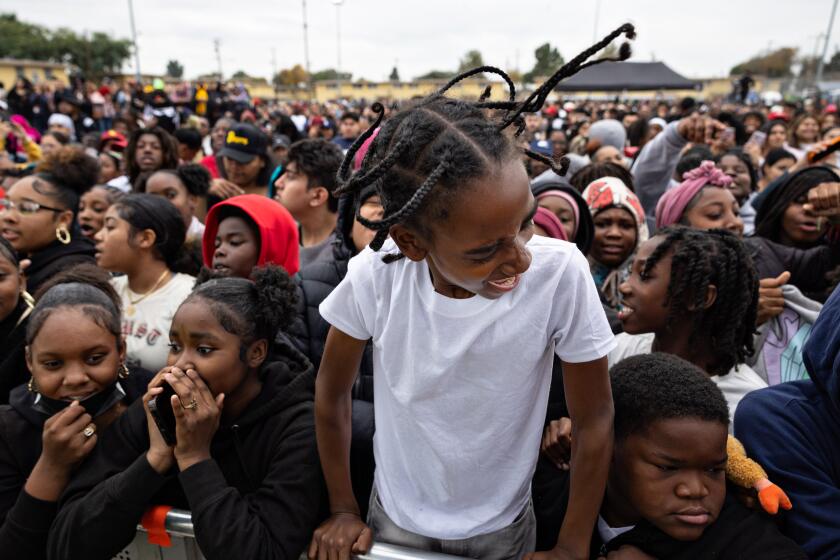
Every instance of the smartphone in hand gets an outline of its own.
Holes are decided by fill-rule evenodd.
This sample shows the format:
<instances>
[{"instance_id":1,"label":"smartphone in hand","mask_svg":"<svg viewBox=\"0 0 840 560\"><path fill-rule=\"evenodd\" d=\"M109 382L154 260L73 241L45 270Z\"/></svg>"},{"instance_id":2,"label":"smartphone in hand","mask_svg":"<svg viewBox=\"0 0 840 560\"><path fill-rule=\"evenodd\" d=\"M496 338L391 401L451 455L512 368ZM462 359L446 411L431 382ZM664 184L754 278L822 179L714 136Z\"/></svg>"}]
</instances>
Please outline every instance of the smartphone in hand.
<instances>
[{"instance_id":1,"label":"smartphone in hand","mask_svg":"<svg viewBox=\"0 0 840 560\"><path fill-rule=\"evenodd\" d=\"M759 148L763 148L767 138L767 134L765 132L757 130L758 131L754 131L747 142L748 143L756 144Z\"/></svg>"},{"instance_id":2,"label":"smartphone in hand","mask_svg":"<svg viewBox=\"0 0 840 560\"><path fill-rule=\"evenodd\" d=\"M171 404L171 396L176 394L173 388L168 383L164 382L161 386L164 391L148 402L148 407L158 429L167 445L172 446L176 444L176 423L174 413Z\"/></svg>"}]
</instances>

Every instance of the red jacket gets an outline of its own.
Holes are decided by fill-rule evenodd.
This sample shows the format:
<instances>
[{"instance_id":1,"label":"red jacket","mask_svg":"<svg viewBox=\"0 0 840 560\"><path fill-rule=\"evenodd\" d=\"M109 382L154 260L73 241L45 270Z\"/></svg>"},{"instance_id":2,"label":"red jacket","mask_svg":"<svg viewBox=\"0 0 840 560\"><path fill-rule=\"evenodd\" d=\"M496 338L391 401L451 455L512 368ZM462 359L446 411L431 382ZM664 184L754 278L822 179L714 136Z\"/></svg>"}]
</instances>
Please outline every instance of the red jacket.
<instances>
[{"instance_id":1,"label":"red jacket","mask_svg":"<svg viewBox=\"0 0 840 560\"><path fill-rule=\"evenodd\" d=\"M275 264L281 266L292 276L299 271L299 233L297 224L289 212L280 203L264 196L253 194L246 194L230 198L216 204L208 211L202 242L203 259L205 266L211 267L215 248L215 240L219 225L219 213L226 207L237 207L247 214L256 225L260 236L260 252L257 265Z\"/></svg>"}]
</instances>

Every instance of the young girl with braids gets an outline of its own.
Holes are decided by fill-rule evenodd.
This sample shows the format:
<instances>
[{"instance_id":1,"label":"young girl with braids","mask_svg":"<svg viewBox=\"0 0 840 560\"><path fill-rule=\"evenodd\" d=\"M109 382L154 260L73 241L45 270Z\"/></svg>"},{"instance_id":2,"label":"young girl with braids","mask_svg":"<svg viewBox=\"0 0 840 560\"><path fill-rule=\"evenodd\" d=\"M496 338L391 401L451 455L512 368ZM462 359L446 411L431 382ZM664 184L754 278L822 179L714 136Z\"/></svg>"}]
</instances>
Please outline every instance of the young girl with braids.
<instances>
[{"instance_id":1,"label":"young girl with braids","mask_svg":"<svg viewBox=\"0 0 840 560\"><path fill-rule=\"evenodd\" d=\"M614 343L584 256L570 243L534 236L532 222L537 206L514 138L524 129L522 114L536 112L559 81L590 64L585 61L621 34L633 37L633 27L626 24L564 66L524 102L516 102L512 84L505 73L493 67L480 67L455 78L439 92L390 118L381 128L357 173L347 177L354 154L382 121L383 107L375 107L381 117L350 148L339 172L340 193L357 193L374 184L384 208L383 220L356 219L377 233L369 248L350 261L346 276L319 309L331 326L316 383L316 430L321 461L330 494L331 517L313 534L309 558L344 557L367 550L373 540L477 558L520 558L534 550L535 526L530 500L530 483L537 459L555 353L562 360L568 407L576 428L569 509L551 558L586 558L590 537L604 489L611 447L612 406L605 358ZM362 521L352 489L349 464L352 386L368 339L373 342L376 469L367 525ZM510 101L469 103L444 97L444 92L463 78L482 72L498 73L509 83ZM621 50L622 60L630 54L626 43Z\"/></svg>"},{"instance_id":2,"label":"young girl with braids","mask_svg":"<svg viewBox=\"0 0 840 560\"><path fill-rule=\"evenodd\" d=\"M693 363L709 374L724 394L732 417L739 402L748 392L768 386L766 382L743 362L753 352L753 335L757 310L758 290L757 275L751 259L742 242L732 232L716 229L704 231L681 227L667 228L640 246L633 264L630 276L620 287L623 298L623 309L618 313L625 332L616 337L617 347L609 354L610 366L629 356L656 351L674 354Z\"/></svg>"}]
</instances>

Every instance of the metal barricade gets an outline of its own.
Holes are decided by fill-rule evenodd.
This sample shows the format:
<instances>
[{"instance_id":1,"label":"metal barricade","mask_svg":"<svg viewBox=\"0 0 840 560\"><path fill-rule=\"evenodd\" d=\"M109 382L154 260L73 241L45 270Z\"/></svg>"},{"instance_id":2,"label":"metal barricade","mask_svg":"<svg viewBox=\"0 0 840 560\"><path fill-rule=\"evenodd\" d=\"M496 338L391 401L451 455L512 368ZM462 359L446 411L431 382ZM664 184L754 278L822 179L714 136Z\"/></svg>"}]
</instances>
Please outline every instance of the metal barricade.
<instances>
[{"instance_id":1,"label":"metal barricade","mask_svg":"<svg viewBox=\"0 0 840 560\"><path fill-rule=\"evenodd\" d=\"M205 560L195 541L190 511L172 509L166 515L164 526L172 541L172 547L162 547L149 543L146 531L142 526L138 526L138 530L134 540L128 547L116 556L113 560ZM375 543L367 554L354 556L354 560L460 560L460 557L424 551L389 544ZM303 553L301 560L307 558Z\"/></svg>"}]
</instances>

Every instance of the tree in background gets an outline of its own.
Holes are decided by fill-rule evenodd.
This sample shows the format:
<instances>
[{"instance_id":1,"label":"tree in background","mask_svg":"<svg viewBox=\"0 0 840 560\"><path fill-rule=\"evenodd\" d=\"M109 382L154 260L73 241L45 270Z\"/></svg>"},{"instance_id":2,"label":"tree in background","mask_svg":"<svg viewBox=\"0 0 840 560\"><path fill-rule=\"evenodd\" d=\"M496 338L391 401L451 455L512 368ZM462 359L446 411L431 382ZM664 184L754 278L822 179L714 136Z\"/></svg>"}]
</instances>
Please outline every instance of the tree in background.
<instances>
[{"instance_id":1,"label":"tree in background","mask_svg":"<svg viewBox=\"0 0 840 560\"><path fill-rule=\"evenodd\" d=\"M400 80L400 76L398 70L396 66L394 66L389 76L389 80L395 82L399 82Z\"/></svg>"},{"instance_id":2,"label":"tree in background","mask_svg":"<svg viewBox=\"0 0 840 560\"><path fill-rule=\"evenodd\" d=\"M817 57L809 56L801 59L802 66L798 77L812 80L815 79L819 58ZM840 50L836 50L825 63L823 67L824 74L836 74L840 73Z\"/></svg>"},{"instance_id":3,"label":"tree in background","mask_svg":"<svg viewBox=\"0 0 840 560\"><path fill-rule=\"evenodd\" d=\"M184 67L178 61L173 59L168 61L166 69L166 75L173 78L179 79L183 77L184 71Z\"/></svg>"},{"instance_id":4,"label":"tree in background","mask_svg":"<svg viewBox=\"0 0 840 560\"><path fill-rule=\"evenodd\" d=\"M278 86L297 87L308 82L308 76L304 68L299 63L291 68L287 69L283 69L274 76L272 80L273 85Z\"/></svg>"},{"instance_id":5,"label":"tree in background","mask_svg":"<svg viewBox=\"0 0 840 560\"><path fill-rule=\"evenodd\" d=\"M338 73L334 68L330 68L312 73L312 81L328 81L337 80L350 81L352 78L352 73L344 72Z\"/></svg>"},{"instance_id":6,"label":"tree in background","mask_svg":"<svg viewBox=\"0 0 840 560\"><path fill-rule=\"evenodd\" d=\"M105 76L120 73L122 65L131 55L131 41L123 39L115 39L103 32L78 34L66 28L60 28L54 31L49 30L42 26L22 22L13 14L0 14L0 57L27 59L60 62L77 66L86 78L99 81Z\"/></svg>"},{"instance_id":7,"label":"tree in background","mask_svg":"<svg viewBox=\"0 0 840 560\"><path fill-rule=\"evenodd\" d=\"M469 50L461 59L459 63L458 72L463 72L477 67L484 66L483 58L479 50Z\"/></svg>"},{"instance_id":8,"label":"tree in background","mask_svg":"<svg viewBox=\"0 0 840 560\"><path fill-rule=\"evenodd\" d=\"M55 51L50 43L48 32L43 27L19 21L15 14L0 14L0 57L41 60L54 60Z\"/></svg>"},{"instance_id":9,"label":"tree in background","mask_svg":"<svg viewBox=\"0 0 840 560\"><path fill-rule=\"evenodd\" d=\"M784 78L792 75L791 67L794 62L797 53L797 49L789 47L783 47L769 53L753 57L748 60L733 67L730 72L730 75L740 75L749 72L755 75L765 76L771 78Z\"/></svg>"},{"instance_id":10,"label":"tree in background","mask_svg":"<svg viewBox=\"0 0 840 560\"><path fill-rule=\"evenodd\" d=\"M450 71L432 70L428 72L415 78L417 80L441 80L448 79L454 76L454 73Z\"/></svg>"},{"instance_id":11,"label":"tree in background","mask_svg":"<svg viewBox=\"0 0 840 560\"><path fill-rule=\"evenodd\" d=\"M548 76L552 74L564 64L564 59L557 48L553 48L548 42L539 46L534 52L536 61L534 66L531 71L525 73L522 78L524 82L533 82L536 77L543 76Z\"/></svg>"}]
</instances>

